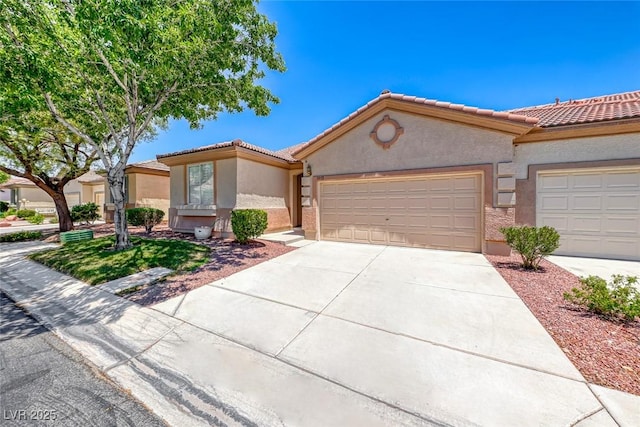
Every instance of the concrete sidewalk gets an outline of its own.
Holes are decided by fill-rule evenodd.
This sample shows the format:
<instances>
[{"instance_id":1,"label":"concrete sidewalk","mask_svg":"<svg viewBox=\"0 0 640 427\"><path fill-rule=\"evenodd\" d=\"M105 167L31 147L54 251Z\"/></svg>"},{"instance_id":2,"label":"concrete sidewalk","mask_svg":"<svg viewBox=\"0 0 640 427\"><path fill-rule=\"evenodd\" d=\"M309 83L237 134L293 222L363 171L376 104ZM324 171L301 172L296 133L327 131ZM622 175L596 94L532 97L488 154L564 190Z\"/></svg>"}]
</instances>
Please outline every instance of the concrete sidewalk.
<instances>
[{"instance_id":1,"label":"concrete sidewalk","mask_svg":"<svg viewBox=\"0 0 640 427\"><path fill-rule=\"evenodd\" d=\"M25 243L0 246L0 287L111 378L172 425L302 425L306 426L479 425L640 425L640 397L585 383L558 348L547 351L549 337L539 333L540 325L523 317L520 325L504 324L487 309L492 303L514 312L523 304L507 286L489 288L488 281L496 272L477 255L353 245L310 245L148 309L24 259L22 255L43 246ZM540 354L527 354L524 341L509 347L509 337L518 333L526 335ZM452 275L458 289L447 289L441 278L446 274ZM285 284L277 274L304 278ZM422 312L401 311L416 301ZM437 269L410 269L430 261ZM474 288L466 288L464 277L474 277ZM454 306L446 298L451 292L459 295ZM438 264L438 257L457 264ZM389 308L389 316L380 311L382 306ZM406 277L390 268L395 265Z\"/></svg>"}]
</instances>

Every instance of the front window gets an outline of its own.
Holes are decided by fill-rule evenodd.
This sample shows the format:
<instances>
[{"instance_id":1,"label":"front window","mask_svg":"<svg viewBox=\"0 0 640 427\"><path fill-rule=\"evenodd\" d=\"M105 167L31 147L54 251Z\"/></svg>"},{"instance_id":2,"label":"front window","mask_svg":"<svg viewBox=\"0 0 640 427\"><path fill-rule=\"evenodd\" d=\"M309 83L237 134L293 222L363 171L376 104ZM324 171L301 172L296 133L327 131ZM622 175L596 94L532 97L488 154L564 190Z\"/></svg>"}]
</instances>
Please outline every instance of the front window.
<instances>
[{"instance_id":1,"label":"front window","mask_svg":"<svg viewBox=\"0 0 640 427\"><path fill-rule=\"evenodd\" d=\"M214 205L214 196L213 192L214 186L213 167L213 163L205 163L201 164L188 166L188 179L189 185L188 204L205 205Z\"/></svg>"}]
</instances>

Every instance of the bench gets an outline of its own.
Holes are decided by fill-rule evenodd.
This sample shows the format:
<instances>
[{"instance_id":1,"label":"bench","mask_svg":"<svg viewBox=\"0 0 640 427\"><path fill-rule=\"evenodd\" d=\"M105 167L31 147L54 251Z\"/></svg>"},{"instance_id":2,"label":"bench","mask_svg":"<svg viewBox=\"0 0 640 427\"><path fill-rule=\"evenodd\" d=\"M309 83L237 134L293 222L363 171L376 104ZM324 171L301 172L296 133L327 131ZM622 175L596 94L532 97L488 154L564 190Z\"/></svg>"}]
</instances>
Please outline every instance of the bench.
<instances>
[{"instance_id":1,"label":"bench","mask_svg":"<svg viewBox=\"0 0 640 427\"><path fill-rule=\"evenodd\" d=\"M70 242L74 242L93 239L93 230L75 230L71 231L60 233L60 239L61 243L65 244Z\"/></svg>"}]
</instances>

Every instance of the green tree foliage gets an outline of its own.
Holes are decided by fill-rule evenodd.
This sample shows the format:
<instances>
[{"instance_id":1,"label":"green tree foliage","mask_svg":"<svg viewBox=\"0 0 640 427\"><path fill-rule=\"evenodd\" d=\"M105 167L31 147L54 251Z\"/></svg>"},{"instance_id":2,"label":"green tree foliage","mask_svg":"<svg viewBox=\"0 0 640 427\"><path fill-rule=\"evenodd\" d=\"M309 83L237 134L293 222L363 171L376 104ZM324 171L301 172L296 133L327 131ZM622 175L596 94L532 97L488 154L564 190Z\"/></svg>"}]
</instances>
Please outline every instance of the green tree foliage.
<instances>
[{"instance_id":1,"label":"green tree foliage","mask_svg":"<svg viewBox=\"0 0 640 427\"><path fill-rule=\"evenodd\" d=\"M245 245L250 239L258 238L267 229L268 223L267 214L265 211L257 209L241 209L239 210L233 210L231 217L232 230L238 242Z\"/></svg>"},{"instance_id":2,"label":"green tree foliage","mask_svg":"<svg viewBox=\"0 0 640 427\"><path fill-rule=\"evenodd\" d=\"M2 184L6 182L10 179L10 176L6 173L4 171L0 170L0 184Z\"/></svg>"},{"instance_id":3,"label":"green tree foliage","mask_svg":"<svg viewBox=\"0 0 640 427\"><path fill-rule=\"evenodd\" d=\"M131 245L126 223L124 192L124 168L135 145L151 135L158 126L166 125L169 118L185 118L194 129L204 120L215 119L221 111L237 112L249 107L261 116L269 113L269 104L279 101L270 91L256 83L269 70L284 71L284 62L275 49L276 26L257 11L255 2L248 0L198 0L141 2L137 0L45 0L0 0L3 12L0 17L0 81L8 86L7 92L17 106L29 110L43 104L58 123L95 149L106 170L112 200L115 206L116 249L124 249Z\"/></svg>"},{"instance_id":4,"label":"green tree foliage","mask_svg":"<svg viewBox=\"0 0 640 427\"><path fill-rule=\"evenodd\" d=\"M513 227L504 227L499 230L504 234L507 243L510 247L521 255L524 268L537 270L543 257L552 254L559 246L559 242L560 236L554 228L548 226L544 226L539 228L531 226L515 226Z\"/></svg>"},{"instance_id":5,"label":"green tree foliage","mask_svg":"<svg viewBox=\"0 0 640 427\"><path fill-rule=\"evenodd\" d=\"M134 226L141 226L145 227L146 232L149 233L151 232L153 227L161 222L164 216L164 212L162 210L154 208L140 207L142 208L134 208L126 210L128 223Z\"/></svg>"}]
</instances>

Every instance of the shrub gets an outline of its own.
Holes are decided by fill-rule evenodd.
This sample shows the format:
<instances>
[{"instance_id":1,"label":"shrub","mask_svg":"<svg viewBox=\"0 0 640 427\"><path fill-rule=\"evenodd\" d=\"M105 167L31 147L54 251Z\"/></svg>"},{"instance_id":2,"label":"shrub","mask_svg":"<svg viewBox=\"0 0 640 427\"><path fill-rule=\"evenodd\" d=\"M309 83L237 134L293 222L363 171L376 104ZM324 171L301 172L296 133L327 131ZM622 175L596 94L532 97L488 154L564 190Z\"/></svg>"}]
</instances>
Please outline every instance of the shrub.
<instances>
[{"instance_id":1,"label":"shrub","mask_svg":"<svg viewBox=\"0 0 640 427\"><path fill-rule=\"evenodd\" d=\"M633 276L614 275L611 282L607 284L606 280L597 276L590 276L586 278L580 278L581 288L573 288L570 293L564 293L563 296L566 300L578 305L585 307L594 313L611 317L623 317L628 320L632 320L636 317L640 317L640 293L634 285L638 285L638 278Z\"/></svg>"},{"instance_id":2,"label":"shrub","mask_svg":"<svg viewBox=\"0 0 640 427\"><path fill-rule=\"evenodd\" d=\"M99 209L98 205L92 202L74 206L73 206L71 211L71 215L72 221L76 222L87 223L92 223L99 218L98 209Z\"/></svg>"},{"instance_id":3,"label":"shrub","mask_svg":"<svg viewBox=\"0 0 640 427\"><path fill-rule=\"evenodd\" d=\"M250 240L259 236L265 231L268 225L267 216L266 211L255 209L232 210L231 219L232 229L239 243L244 244Z\"/></svg>"},{"instance_id":4,"label":"shrub","mask_svg":"<svg viewBox=\"0 0 640 427\"><path fill-rule=\"evenodd\" d=\"M553 227L545 226L539 228L531 226L515 226L499 228L504 235L507 243L510 247L521 255L524 268L537 270L540 263L543 257L552 254L559 246L559 234Z\"/></svg>"},{"instance_id":5,"label":"shrub","mask_svg":"<svg viewBox=\"0 0 640 427\"><path fill-rule=\"evenodd\" d=\"M9 209L9 205L8 202L4 201L0 201L0 213L5 212Z\"/></svg>"},{"instance_id":6,"label":"shrub","mask_svg":"<svg viewBox=\"0 0 640 427\"><path fill-rule=\"evenodd\" d=\"M23 219L27 219L28 218L36 215L38 213L34 210L26 209L21 209L16 212L16 216L19 218Z\"/></svg>"},{"instance_id":7,"label":"shrub","mask_svg":"<svg viewBox=\"0 0 640 427\"><path fill-rule=\"evenodd\" d=\"M39 231L22 231L20 232L0 235L0 242L13 242L31 240L36 240L42 238L42 233Z\"/></svg>"},{"instance_id":8,"label":"shrub","mask_svg":"<svg viewBox=\"0 0 640 427\"><path fill-rule=\"evenodd\" d=\"M151 232L153 227L161 222L164 216L164 212L162 210L154 208L134 208L126 210L127 220L128 223L134 226L144 226L147 233Z\"/></svg>"},{"instance_id":9,"label":"shrub","mask_svg":"<svg viewBox=\"0 0 640 427\"><path fill-rule=\"evenodd\" d=\"M38 225L43 223L45 217L42 215L38 213L37 213L34 215L26 218L26 219L29 223Z\"/></svg>"},{"instance_id":10,"label":"shrub","mask_svg":"<svg viewBox=\"0 0 640 427\"><path fill-rule=\"evenodd\" d=\"M54 216L54 217L49 218L48 222L51 224L57 224L59 223L59 219L58 216Z\"/></svg>"}]
</instances>

